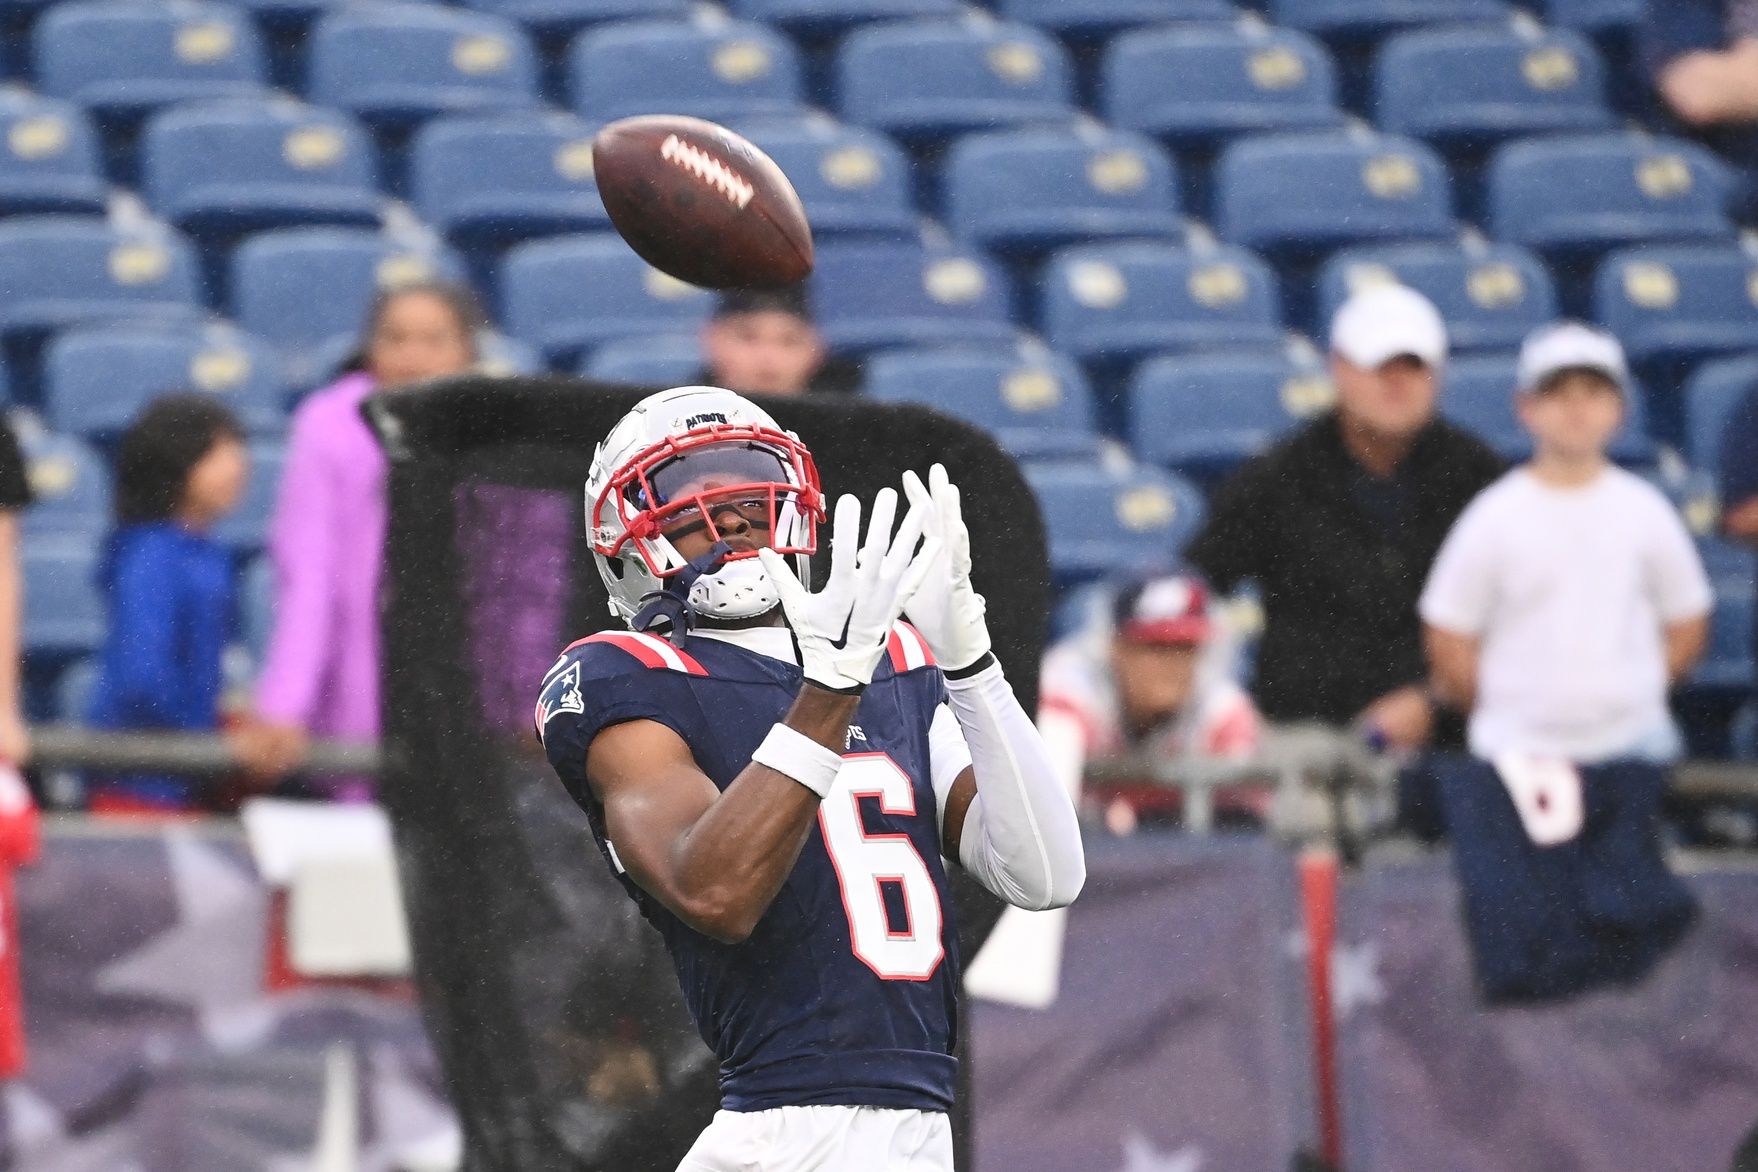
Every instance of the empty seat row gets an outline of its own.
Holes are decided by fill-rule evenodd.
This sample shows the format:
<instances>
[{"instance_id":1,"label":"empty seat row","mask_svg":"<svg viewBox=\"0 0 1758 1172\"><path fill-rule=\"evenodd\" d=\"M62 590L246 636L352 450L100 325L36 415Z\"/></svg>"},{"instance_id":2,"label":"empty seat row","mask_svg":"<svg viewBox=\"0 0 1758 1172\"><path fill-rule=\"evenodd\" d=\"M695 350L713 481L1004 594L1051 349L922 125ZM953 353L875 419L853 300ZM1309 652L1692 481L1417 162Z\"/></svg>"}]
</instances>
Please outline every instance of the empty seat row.
<instances>
[{"instance_id":1,"label":"empty seat row","mask_svg":"<svg viewBox=\"0 0 1758 1172\"><path fill-rule=\"evenodd\" d=\"M1012 343L1018 320L1035 320L1051 346L1084 362L1112 365L1162 351L1277 345L1288 327L1318 329L1347 294L1373 281L1397 280L1422 291L1443 310L1458 350L1511 350L1534 327L1557 316L1556 295L1544 263L1522 248L1498 245L1412 244L1351 250L1335 256L1317 273L1318 313L1311 322L1286 321L1275 274L1256 254L1229 246L1196 247L1136 241L1074 246L1055 252L1042 275L1035 314L1022 313L1006 273L978 251L875 238L822 244L813 289L816 312L833 347L851 352L942 341ZM124 318L190 319L205 316L193 251L177 233L150 222L119 227L93 217L18 217L0 224L0 335L38 336L85 321ZM463 274L462 261L444 249L360 229L314 227L260 233L231 254L229 316L295 361L288 379L298 384L332 367L355 338L371 299L384 286ZM562 365L615 338L695 330L712 306L712 296L650 269L608 231L536 240L513 248L500 268L500 304L508 331ZM1758 260L1732 244L1643 246L1613 253L1599 269L1596 317L1621 335L1637 363L1704 358L1758 347Z\"/></svg>"},{"instance_id":2,"label":"empty seat row","mask_svg":"<svg viewBox=\"0 0 1758 1172\"><path fill-rule=\"evenodd\" d=\"M1292 21L1282 30L1237 22L1165 25L1121 34L1108 47L1100 67L1102 112L1113 124L1183 143L1212 143L1239 133L1336 127L1344 121L1330 52ZM1078 113L1073 60L1066 48L1029 23L906 20L859 30L839 47L835 68L838 109L846 119L910 138L935 138L979 128L1070 120ZM443 113L531 107L540 102L538 58L530 36L513 19L433 4L372 0L325 13L309 33L304 92L314 102L349 111L375 125L398 127ZM1385 129L1448 141L1543 131L1604 129L1612 124L1601 61L1592 43L1570 30L1522 33L1505 24L1420 30L1392 39L1376 66L1374 114ZM180 100L263 96L270 88L263 40L244 11L208 0L146 6L126 0L71 0L51 7L35 32L33 52L38 88L125 123ZM803 112L811 104L802 55L792 41L760 22L699 17L615 22L582 32L569 51L566 71L570 105L594 123L659 109L724 121ZM1208 6L1211 19L1234 15L1222 4Z\"/></svg>"},{"instance_id":3,"label":"empty seat row","mask_svg":"<svg viewBox=\"0 0 1758 1172\"><path fill-rule=\"evenodd\" d=\"M371 140L345 113L283 100L200 103L172 108L149 120L142 139L143 194L161 216L198 234L300 223L370 224L383 210ZM1413 139L1354 132L1256 135L1227 147L1215 167L1214 224L1225 240L1272 253L1321 251L1371 240L1443 239L1458 231L1448 169L1438 155ZM1628 133L1524 139L1501 147L1489 168L1487 225L1494 237L1557 254L1591 252L1633 241L1730 238L1735 229L1725 210L1732 182L1724 165L1695 144ZM1080 238L1173 235L1182 229L1176 167L1156 142L1123 131L1031 130L978 134L956 143L945 169L945 211L956 236L983 247L1042 248ZM465 242L597 227L605 222L592 180L589 127L566 114L529 114L443 119L428 125L415 141L412 186L417 208ZM908 232L914 225L906 160L882 137L826 124L797 124L755 133L800 180L808 212L827 232ZM0 207L10 210L90 210L104 199L89 133L73 110L13 97L0 105L9 151L0 155Z\"/></svg>"}]
</instances>

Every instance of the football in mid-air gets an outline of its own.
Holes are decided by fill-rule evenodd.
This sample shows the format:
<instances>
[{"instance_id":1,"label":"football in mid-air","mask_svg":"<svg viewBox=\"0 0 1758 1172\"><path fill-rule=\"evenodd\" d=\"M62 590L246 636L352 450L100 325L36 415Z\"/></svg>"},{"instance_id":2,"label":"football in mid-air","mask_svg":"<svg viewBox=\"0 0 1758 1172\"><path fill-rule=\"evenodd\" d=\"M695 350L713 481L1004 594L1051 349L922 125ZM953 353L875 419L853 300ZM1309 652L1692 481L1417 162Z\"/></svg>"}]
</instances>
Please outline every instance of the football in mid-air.
<instances>
[{"instance_id":1,"label":"football in mid-air","mask_svg":"<svg viewBox=\"0 0 1758 1172\"><path fill-rule=\"evenodd\" d=\"M654 267L692 285L716 289L773 288L797 283L810 273L813 262L812 234L799 198L781 168L748 141L716 123L682 116L650 115L622 119L602 127L592 146L597 188L613 225L635 252Z\"/></svg>"}]
</instances>

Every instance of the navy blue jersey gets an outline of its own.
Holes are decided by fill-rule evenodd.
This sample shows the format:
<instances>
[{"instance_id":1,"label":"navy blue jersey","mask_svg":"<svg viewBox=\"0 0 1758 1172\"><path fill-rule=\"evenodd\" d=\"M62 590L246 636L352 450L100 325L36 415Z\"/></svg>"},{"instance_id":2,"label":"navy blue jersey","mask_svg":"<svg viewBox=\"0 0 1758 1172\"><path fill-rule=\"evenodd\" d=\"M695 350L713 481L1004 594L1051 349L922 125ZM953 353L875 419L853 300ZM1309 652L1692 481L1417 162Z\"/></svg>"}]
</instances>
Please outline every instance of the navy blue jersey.
<instances>
[{"instance_id":1,"label":"navy blue jersey","mask_svg":"<svg viewBox=\"0 0 1758 1172\"><path fill-rule=\"evenodd\" d=\"M607 632L572 645L546 675L535 718L549 759L574 800L587 812L598 844L619 880L663 936L699 1032L720 1059L723 1106L735 1112L824 1103L943 1111L952 1103L959 966L929 761L929 725L945 694L943 678L913 631L901 629L854 713L843 767L792 872L747 941L726 945L690 928L625 875L586 777L586 751L599 730L628 720L652 720L671 728L686 742L698 766L722 791L740 774L771 727L785 715L803 683L799 667L722 641L696 637L682 651L653 636Z\"/></svg>"}]
</instances>

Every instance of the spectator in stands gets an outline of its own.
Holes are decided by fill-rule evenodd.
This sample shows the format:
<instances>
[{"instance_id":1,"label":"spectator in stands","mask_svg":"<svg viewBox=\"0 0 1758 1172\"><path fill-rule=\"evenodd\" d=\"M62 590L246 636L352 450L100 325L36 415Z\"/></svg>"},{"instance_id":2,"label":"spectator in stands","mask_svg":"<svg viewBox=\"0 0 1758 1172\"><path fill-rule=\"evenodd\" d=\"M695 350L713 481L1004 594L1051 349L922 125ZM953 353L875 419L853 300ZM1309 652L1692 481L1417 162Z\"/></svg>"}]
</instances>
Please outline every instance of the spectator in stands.
<instances>
[{"instance_id":1,"label":"spectator in stands","mask_svg":"<svg viewBox=\"0 0 1758 1172\"><path fill-rule=\"evenodd\" d=\"M1080 793L1082 772L1090 761L1132 762L1146 755L1159 759L1239 760L1250 756L1258 747L1261 723L1252 701L1232 678L1234 647L1212 614L1207 586L1193 573L1172 573L1126 582L1086 627L1052 646L1043 660L1038 724L1073 793ZM1106 798L1106 821L1121 834L1133 829L1139 814L1178 810L1178 792L1144 785L1107 785L1093 792Z\"/></svg>"},{"instance_id":2,"label":"spectator in stands","mask_svg":"<svg viewBox=\"0 0 1758 1172\"><path fill-rule=\"evenodd\" d=\"M1630 758L1665 761L1677 756L1680 742L1667 708L1667 688L1687 671L1704 649L1713 597L1702 564L1678 513L1657 489L1607 460L1606 446L1622 424L1629 380L1622 348L1608 333L1567 321L1535 332L1522 348L1518 369L1517 411L1536 444L1531 462L1508 473L1470 505L1448 536L1422 596L1421 609L1437 689L1471 714L1468 745L1475 756L1494 761L1506 754L1533 754L1583 764Z\"/></svg>"},{"instance_id":3,"label":"spectator in stands","mask_svg":"<svg viewBox=\"0 0 1758 1172\"><path fill-rule=\"evenodd\" d=\"M1746 171L1748 189L1744 194L1748 212L1758 211L1758 51L1758 0L1670 0L1648 5L1642 36L1643 57L1655 90L1668 112L1689 130Z\"/></svg>"},{"instance_id":4,"label":"spectator in stands","mask_svg":"<svg viewBox=\"0 0 1758 1172\"><path fill-rule=\"evenodd\" d=\"M268 547L275 571L275 622L256 692L256 710L240 741L249 768L262 778L278 777L298 767L312 736L361 741L376 740L379 728L378 592L386 521L386 459L359 410L366 396L468 371L478 359L477 338L485 320L475 297L465 288L441 281L402 285L381 294L371 308L361 349L337 382L307 398L295 413ZM371 796L373 786L361 779L333 779L323 787L334 798L358 800Z\"/></svg>"},{"instance_id":5,"label":"spectator in stands","mask_svg":"<svg viewBox=\"0 0 1758 1172\"><path fill-rule=\"evenodd\" d=\"M723 293L701 335L705 366L701 382L747 394L790 396L821 391L845 391L852 388L856 377L845 364L829 359L826 345L813 319L803 284L775 290L734 291Z\"/></svg>"},{"instance_id":6,"label":"spectator in stands","mask_svg":"<svg viewBox=\"0 0 1758 1172\"><path fill-rule=\"evenodd\" d=\"M1448 352L1446 329L1432 302L1404 286L1381 285L1358 292L1338 309L1331 326L1331 372L1338 390L1338 406L1240 469L1219 490L1208 522L1186 554L1217 588L1229 590L1250 579L1260 586L1266 619L1251 693L1270 721L1357 725L1397 750L1416 749L1429 741L1436 713L1428 688L1416 600L1447 530L1474 495L1501 474L1502 463L1482 442L1435 416L1437 387Z\"/></svg>"},{"instance_id":7,"label":"spectator in stands","mask_svg":"<svg viewBox=\"0 0 1758 1172\"><path fill-rule=\"evenodd\" d=\"M89 724L99 729L210 732L219 728L223 653L234 633L236 568L232 552L209 535L213 526L239 504L250 472L243 430L229 410L208 395L173 393L149 404L120 440L115 457L115 523L98 574L108 610L107 632L88 714ZM201 782L177 776L130 775L93 779L88 802L95 812L114 814L159 813L194 810L206 805Z\"/></svg>"},{"instance_id":8,"label":"spectator in stands","mask_svg":"<svg viewBox=\"0 0 1758 1172\"><path fill-rule=\"evenodd\" d=\"M0 764L23 765L30 757L29 733L23 716L21 677L23 587L19 561L19 513L30 504L32 496L17 438L5 422L0 420Z\"/></svg>"}]
</instances>

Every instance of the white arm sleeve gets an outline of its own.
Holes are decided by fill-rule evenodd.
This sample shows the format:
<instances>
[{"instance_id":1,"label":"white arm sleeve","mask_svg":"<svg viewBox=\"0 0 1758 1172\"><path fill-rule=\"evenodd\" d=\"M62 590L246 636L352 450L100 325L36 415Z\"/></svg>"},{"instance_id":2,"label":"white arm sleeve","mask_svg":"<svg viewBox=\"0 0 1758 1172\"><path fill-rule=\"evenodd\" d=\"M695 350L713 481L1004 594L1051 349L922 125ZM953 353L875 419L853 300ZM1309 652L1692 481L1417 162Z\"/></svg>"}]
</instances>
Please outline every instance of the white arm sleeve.
<instances>
[{"instance_id":1,"label":"white arm sleeve","mask_svg":"<svg viewBox=\"0 0 1758 1172\"><path fill-rule=\"evenodd\" d=\"M1017 700L998 664L965 679L947 681L951 709L980 789L967 812L959 844L958 861L983 886L1012 905L1033 911L1066 906L1076 898L1086 879L1084 853L1074 807L1065 782L1034 725ZM957 772L950 772L951 752L943 768L939 742L931 739L932 769L941 815Z\"/></svg>"}]
</instances>

